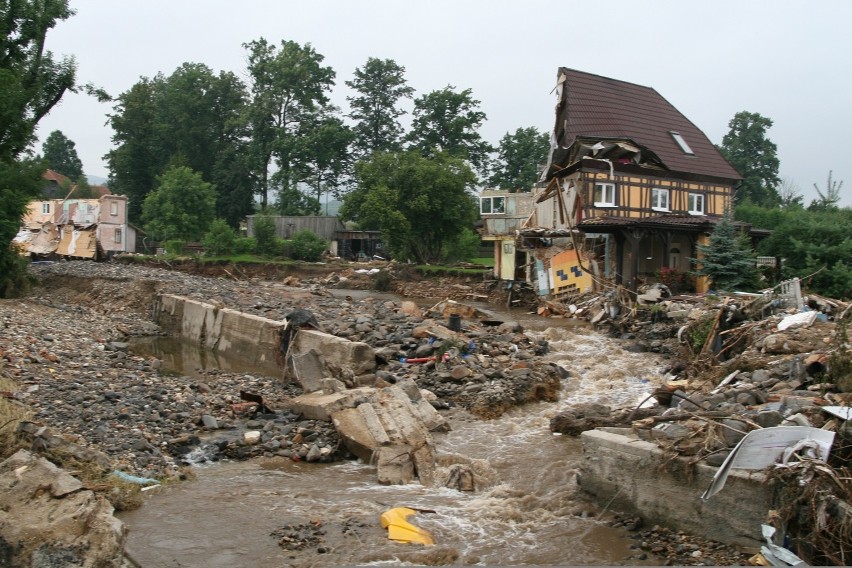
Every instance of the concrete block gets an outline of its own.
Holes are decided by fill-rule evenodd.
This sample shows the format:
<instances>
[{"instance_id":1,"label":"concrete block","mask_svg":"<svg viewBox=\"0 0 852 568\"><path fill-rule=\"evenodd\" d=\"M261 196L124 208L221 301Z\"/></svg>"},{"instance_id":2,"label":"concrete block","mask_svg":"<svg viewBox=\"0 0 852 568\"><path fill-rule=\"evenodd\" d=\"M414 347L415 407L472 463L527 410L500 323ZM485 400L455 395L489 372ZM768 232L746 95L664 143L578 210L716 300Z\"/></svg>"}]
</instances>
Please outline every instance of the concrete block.
<instances>
[{"instance_id":1,"label":"concrete block","mask_svg":"<svg viewBox=\"0 0 852 568\"><path fill-rule=\"evenodd\" d=\"M583 446L583 459L580 469L579 487L602 504L611 503L612 508L634 515L638 515L651 522L684 530L702 537L738 546L759 547L761 543L761 525L772 506L772 486L764 483L765 475L759 472L732 471L723 490L705 502L700 499L701 495L710 484L717 468L702 464L691 464L685 459L675 459L652 443L639 440L632 435L623 435L610 431L593 430L581 433Z\"/></svg>"},{"instance_id":2,"label":"concrete block","mask_svg":"<svg viewBox=\"0 0 852 568\"><path fill-rule=\"evenodd\" d=\"M353 342L349 340L314 330L300 329L296 334L291 344L291 353L296 355L315 350L321 357L326 367L340 369L351 369L356 376L374 371L376 366L375 357L375 351L368 344L361 342Z\"/></svg>"},{"instance_id":3,"label":"concrete block","mask_svg":"<svg viewBox=\"0 0 852 568\"><path fill-rule=\"evenodd\" d=\"M320 359L319 353L315 349L311 349L303 353L297 354L291 354L289 364L293 376L306 393L323 390L322 380L327 376L325 368Z\"/></svg>"}]
</instances>

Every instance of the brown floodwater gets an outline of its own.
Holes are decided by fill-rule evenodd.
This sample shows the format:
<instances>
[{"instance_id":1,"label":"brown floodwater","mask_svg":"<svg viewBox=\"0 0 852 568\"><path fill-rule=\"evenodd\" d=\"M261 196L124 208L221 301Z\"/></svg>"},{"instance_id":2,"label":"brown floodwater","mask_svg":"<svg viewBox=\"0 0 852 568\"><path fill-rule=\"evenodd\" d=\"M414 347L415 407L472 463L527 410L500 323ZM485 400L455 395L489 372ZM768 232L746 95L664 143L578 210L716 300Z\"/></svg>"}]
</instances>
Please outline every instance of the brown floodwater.
<instances>
[{"instance_id":1,"label":"brown floodwater","mask_svg":"<svg viewBox=\"0 0 852 568\"><path fill-rule=\"evenodd\" d=\"M559 402L527 405L492 421L480 421L459 410L449 415L452 431L434 436L440 469L436 486L379 486L374 467L356 461L332 464L312 464L279 458L194 466L195 480L147 491L144 507L120 515L130 530L127 547L131 557L143 567L315 567L355 565L610 565L654 563L636 559L627 531L608 527L599 511L585 503L576 486L576 474L582 451L578 439L551 434L548 421L562 408L578 402L594 401L623 407L640 402L660 382L663 362L652 354L624 352L616 341L582 328L553 327L529 333L549 340L552 351L545 357L571 371ZM400 506L431 510L408 520L434 534L436 545L426 546L391 542L378 522L382 511ZM476 492L462 493L442 486L452 464L469 463L476 475Z\"/></svg>"}]
</instances>

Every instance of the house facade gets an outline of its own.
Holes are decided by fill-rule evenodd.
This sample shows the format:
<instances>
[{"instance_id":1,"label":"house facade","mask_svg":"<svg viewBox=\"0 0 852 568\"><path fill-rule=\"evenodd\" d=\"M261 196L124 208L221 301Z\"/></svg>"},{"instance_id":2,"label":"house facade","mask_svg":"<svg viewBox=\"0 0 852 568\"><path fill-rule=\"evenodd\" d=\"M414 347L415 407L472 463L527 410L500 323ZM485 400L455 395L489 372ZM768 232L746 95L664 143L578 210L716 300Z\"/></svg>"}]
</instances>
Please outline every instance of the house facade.
<instances>
[{"instance_id":1,"label":"house facade","mask_svg":"<svg viewBox=\"0 0 852 568\"><path fill-rule=\"evenodd\" d=\"M119 252L136 252L137 229L127 222L127 197L109 194L96 199L45 199L30 201L22 226L15 240L22 253L43 256L54 254L75 258L97 258L101 256L110 257Z\"/></svg>"},{"instance_id":2,"label":"house facade","mask_svg":"<svg viewBox=\"0 0 852 568\"><path fill-rule=\"evenodd\" d=\"M535 258L533 276L541 293L583 292L606 280L635 290L638 285L656 279L663 272L683 275L691 269L690 259L698 257L697 245L705 241L732 202L734 190L741 177L700 130L652 88L565 68L558 69L556 118L551 155L542 177L543 188L534 191L528 218L517 231L515 244ZM706 283L699 280L695 285L700 292Z\"/></svg>"}]
</instances>

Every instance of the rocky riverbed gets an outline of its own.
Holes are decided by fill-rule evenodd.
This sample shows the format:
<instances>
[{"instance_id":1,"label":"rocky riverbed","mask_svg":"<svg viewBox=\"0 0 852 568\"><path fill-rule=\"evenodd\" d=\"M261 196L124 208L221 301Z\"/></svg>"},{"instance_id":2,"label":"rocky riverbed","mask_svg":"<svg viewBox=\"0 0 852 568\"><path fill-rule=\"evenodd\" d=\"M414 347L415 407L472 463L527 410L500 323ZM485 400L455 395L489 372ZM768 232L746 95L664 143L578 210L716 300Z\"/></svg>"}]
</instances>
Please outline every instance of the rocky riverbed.
<instances>
[{"instance_id":1,"label":"rocky riverbed","mask_svg":"<svg viewBox=\"0 0 852 568\"><path fill-rule=\"evenodd\" d=\"M524 402L555 399L563 372L554 365L536 360L548 347L530 340L516 323L491 328L465 321L466 345L446 346L419 332L434 321L416 307L403 310L400 301L336 299L320 284L297 286L252 279L209 278L150 267L101 263L64 262L34 265L31 270L40 283L29 298L0 302L0 356L3 374L17 382L18 391L9 395L32 408L32 423L50 427L47 432L31 427L24 432L34 445L63 445L55 451L90 456L93 451L105 454L99 461L131 475L161 480L181 475L181 466L195 460L279 455L313 462L347 458L330 423L303 419L283 409L286 400L300 393L299 386L274 377L209 370L201 372L201 379L162 373L157 358L135 355L127 343L134 337L160 334L158 326L150 321L150 307L157 293L172 293L279 320L295 309L306 309L315 315L323 331L372 345L386 363L371 379L378 386L410 377L437 395L436 408L462 406L487 418ZM262 397L268 412L262 412L239 398L242 390ZM407 366L400 359L429 357L442 349L442 362ZM245 431L260 431L259 438L245 439Z\"/></svg>"},{"instance_id":2,"label":"rocky riverbed","mask_svg":"<svg viewBox=\"0 0 852 568\"><path fill-rule=\"evenodd\" d=\"M159 293L177 294L279 321L296 309L309 310L325 332L372 345L381 364L371 377L340 376L347 385L369 383L380 386L410 379L436 395L432 403L437 409L464 408L486 420L513 407L538 400L554 400L569 372L547 362L548 341L531 339L514 321L492 326L465 319L461 331L466 341L438 341L427 330L446 323L438 315L408 303L379 299L337 298L329 293L329 285L366 285L366 278L320 274L301 281L294 277L275 281L235 276L207 277L150 267L109 263L65 262L31 266L38 285L27 299L0 301L0 378L11 379L16 387L2 394L11 403L31 412L20 433L23 443L75 471L94 469L161 481L185 477L186 464L201 460L276 456L308 461L330 461L349 457L330 423L302 418L286 409L288 400L302 392L298 385L270 376L210 370L199 372L196 378L165 373L158 358L134 354L129 345L132 338L162 333L150 319L153 299ZM824 426L827 418L818 411L826 389L822 379L834 334L833 323L778 332L775 319L749 324L748 330L728 332L749 339L723 365L673 365L671 387L658 396L673 412L659 421L652 416L634 425L639 430L676 423L648 434L676 453L718 461L749 427L779 424L791 416ZM732 564L745 560L736 550L663 529L641 530L637 527L637 560L665 557L675 563ZM587 405L555 418L551 429L569 434L620 421L627 424L644 415ZM619 331L628 346L675 355L683 350L677 336L678 325L654 325ZM406 364L403 359L436 358L423 364ZM836 405L848 402L840 392L828 400ZM463 285L452 290L461 298L470 293ZM726 376L732 377L714 393L709 391ZM250 402L261 396L263 408Z\"/></svg>"}]
</instances>

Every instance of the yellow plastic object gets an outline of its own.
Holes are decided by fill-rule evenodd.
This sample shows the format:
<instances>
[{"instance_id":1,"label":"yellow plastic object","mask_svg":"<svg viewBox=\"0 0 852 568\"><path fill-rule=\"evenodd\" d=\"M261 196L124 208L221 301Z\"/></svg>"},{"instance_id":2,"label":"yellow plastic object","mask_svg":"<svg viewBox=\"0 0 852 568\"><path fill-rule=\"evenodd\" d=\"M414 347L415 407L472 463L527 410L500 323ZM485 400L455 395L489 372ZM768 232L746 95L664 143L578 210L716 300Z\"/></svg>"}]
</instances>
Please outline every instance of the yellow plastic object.
<instances>
[{"instance_id":1,"label":"yellow plastic object","mask_svg":"<svg viewBox=\"0 0 852 568\"><path fill-rule=\"evenodd\" d=\"M410 516L416 514L417 511L406 507L397 507L384 512L381 516L381 526L388 529L388 538L400 542L412 542L422 544L434 544L434 539L431 534L427 531L411 524L405 520Z\"/></svg>"}]
</instances>

